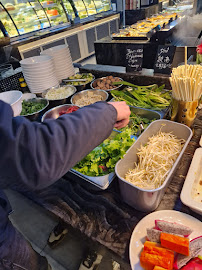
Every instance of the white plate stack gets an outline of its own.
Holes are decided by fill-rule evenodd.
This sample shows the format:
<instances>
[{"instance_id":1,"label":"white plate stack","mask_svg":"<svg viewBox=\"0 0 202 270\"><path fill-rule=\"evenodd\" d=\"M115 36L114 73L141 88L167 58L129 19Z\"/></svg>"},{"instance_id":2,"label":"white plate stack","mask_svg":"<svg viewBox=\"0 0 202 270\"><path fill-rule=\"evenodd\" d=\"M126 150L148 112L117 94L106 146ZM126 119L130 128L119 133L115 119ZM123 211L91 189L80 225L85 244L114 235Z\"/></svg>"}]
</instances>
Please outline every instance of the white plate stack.
<instances>
[{"instance_id":1,"label":"white plate stack","mask_svg":"<svg viewBox=\"0 0 202 270\"><path fill-rule=\"evenodd\" d=\"M53 57L53 61L55 68L56 75L59 81L75 74L75 72L71 56L70 51L68 45L60 45L48 49L41 52L41 55L48 55Z\"/></svg>"},{"instance_id":2,"label":"white plate stack","mask_svg":"<svg viewBox=\"0 0 202 270\"><path fill-rule=\"evenodd\" d=\"M52 87L59 85L59 82L55 74L55 71L53 63L52 57L47 55L40 55L42 56L37 56L24 59L20 61L20 62L25 80L29 88L32 93L41 93L46 90Z\"/></svg>"}]
</instances>

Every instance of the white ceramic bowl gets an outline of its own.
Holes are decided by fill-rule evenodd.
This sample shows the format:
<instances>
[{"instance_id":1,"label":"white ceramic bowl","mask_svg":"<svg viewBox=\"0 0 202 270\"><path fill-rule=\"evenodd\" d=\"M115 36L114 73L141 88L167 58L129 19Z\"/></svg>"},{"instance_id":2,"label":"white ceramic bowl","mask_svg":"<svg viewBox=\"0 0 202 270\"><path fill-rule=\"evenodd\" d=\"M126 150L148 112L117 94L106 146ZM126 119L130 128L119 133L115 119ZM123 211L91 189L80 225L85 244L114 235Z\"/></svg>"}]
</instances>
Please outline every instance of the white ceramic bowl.
<instances>
[{"instance_id":1,"label":"white ceramic bowl","mask_svg":"<svg viewBox=\"0 0 202 270\"><path fill-rule=\"evenodd\" d=\"M20 115L20 114L22 110L22 105L21 101L22 97L22 93L21 91L13 90L12 91L8 91L0 93L0 100L1 100L11 105L11 106L13 110L14 116L16 116Z\"/></svg>"},{"instance_id":2,"label":"white ceramic bowl","mask_svg":"<svg viewBox=\"0 0 202 270\"><path fill-rule=\"evenodd\" d=\"M62 61L64 62L59 62L56 64L55 65L56 70L57 69L64 70L69 68L73 68L73 66L72 62L68 63L67 61ZM62 67L64 68L61 68Z\"/></svg>"},{"instance_id":3,"label":"white ceramic bowl","mask_svg":"<svg viewBox=\"0 0 202 270\"><path fill-rule=\"evenodd\" d=\"M44 74L38 75L30 75L24 74L25 79L28 80L32 80L33 82L35 81L37 82L46 80L55 79L56 79L55 76L55 74L51 74L45 75Z\"/></svg>"},{"instance_id":4,"label":"white ceramic bowl","mask_svg":"<svg viewBox=\"0 0 202 270\"><path fill-rule=\"evenodd\" d=\"M26 81L29 87L35 87L43 89L47 89L54 86L54 85L58 84L58 81L56 80L54 80L49 82L47 81L36 84L36 83L29 82L31 81Z\"/></svg>"},{"instance_id":5,"label":"white ceramic bowl","mask_svg":"<svg viewBox=\"0 0 202 270\"><path fill-rule=\"evenodd\" d=\"M53 64L53 60L51 60L51 61L39 63L31 65L25 65L21 64L22 68L22 69L30 71L33 70L35 71L41 69L39 70L44 70L51 67L54 68Z\"/></svg>"},{"instance_id":6,"label":"white ceramic bowl","mask_svg":"<svg viewBox=\"0 0 202 270\"><path fill-rule=\"evenodd\" d=\"M62 69L61 65L67 65L65 66L73 65L72 60L70 59L64 58L61 60L54 61L54 66L56 67L57 66L61 68L59 69Z\"/></svg>"},{"instance_id":7,"label":"white ceramic bowl","mask_svg":"<svg viewBox=\"0 0 202 270\"><path fill-rule=\"evenodd\" d=\"M50 88L57 87L59 86L59 83L54 84L48 85L42 87L30 85L28 83L29 88L32 93L42 93Z\"/></svg>"},{"instance_id":8,"label":"white ceramic bowl","mask_svg":"<svg viewBox=\"0 0 202 270\"><path fill-rule=\"evenodd\" d=\"M43 69L33 70L22 69L23 75L26 74L24 75L29 75L29 76L31 75L40 76L44 74L45 75L54 74L55 72L54 66L53 68L49 68L42 70Z\"/></svg>"},{"instance_id":9,"label":"white ceramic bowl","mask_svg":"<svg viewBox=\"0 0 202 270\"><path fill-rule=\"evenodd\" d=\"M36 56L27 58L20 61L21 66L25 66L26 68L26 66L43 65L44 63L48 63L52 61L52 57L48 55L39 55L41 56Z\"/></svg>"},{"instance_id":10,"label":"white ceramic bowl","mask_svg":"<svg viewBox=\"0 0 202 270\"><path fill-rule=\"evenodd\" d=\"M64 71L56 70L56 73L61 74L65 74L73 72L71 71L75 72L74 68L70 67L71 68L68 68L65 70Z\"/></svg>"}]
</instances>

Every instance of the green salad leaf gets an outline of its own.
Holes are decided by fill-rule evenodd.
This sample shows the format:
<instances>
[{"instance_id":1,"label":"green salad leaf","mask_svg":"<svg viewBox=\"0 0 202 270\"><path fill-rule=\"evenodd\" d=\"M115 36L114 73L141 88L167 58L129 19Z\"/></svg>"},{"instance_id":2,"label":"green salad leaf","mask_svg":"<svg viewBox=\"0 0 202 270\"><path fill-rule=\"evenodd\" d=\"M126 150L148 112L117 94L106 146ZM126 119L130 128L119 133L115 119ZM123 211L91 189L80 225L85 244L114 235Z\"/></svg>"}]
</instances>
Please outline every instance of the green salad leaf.
<instances>
[{"instance_id":1,"label":"green salad leaf","mask_svg":"<svg viewBox=\"0 0 202 270\"><path fill-rule=\"evenodd\" d=\"M73 168L75 170L85 175L92 176L100 176L108 174L114 171L115 166L118 160L122 158L126 152L136 139L132 138L131 139L132 131L129 127L123 131L123 132L119 133L112 139L109 138L107 139L92 151Z\"/></svg>"}]
</instances>

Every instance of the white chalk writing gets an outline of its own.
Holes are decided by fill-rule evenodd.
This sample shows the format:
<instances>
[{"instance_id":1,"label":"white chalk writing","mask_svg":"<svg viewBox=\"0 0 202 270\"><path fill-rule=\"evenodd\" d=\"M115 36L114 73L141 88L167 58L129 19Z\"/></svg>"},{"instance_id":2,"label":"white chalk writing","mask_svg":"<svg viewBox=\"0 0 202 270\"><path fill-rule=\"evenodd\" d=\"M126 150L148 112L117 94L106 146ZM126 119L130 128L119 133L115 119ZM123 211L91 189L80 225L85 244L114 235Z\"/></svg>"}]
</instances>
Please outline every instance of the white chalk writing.
<instances>
[{"instance_id":1,"label":"white chalk writing","mask_svg":"<svg viewBox=\"0 0 202 270\"><path fill-rule=\"evenodd\" d=\"M143 49L131 49L127 48L126 54L126 58L129 66L133 68L139 68L141 64L140 61L142 60L143 56Z\"/></svg>"}]
</instances>

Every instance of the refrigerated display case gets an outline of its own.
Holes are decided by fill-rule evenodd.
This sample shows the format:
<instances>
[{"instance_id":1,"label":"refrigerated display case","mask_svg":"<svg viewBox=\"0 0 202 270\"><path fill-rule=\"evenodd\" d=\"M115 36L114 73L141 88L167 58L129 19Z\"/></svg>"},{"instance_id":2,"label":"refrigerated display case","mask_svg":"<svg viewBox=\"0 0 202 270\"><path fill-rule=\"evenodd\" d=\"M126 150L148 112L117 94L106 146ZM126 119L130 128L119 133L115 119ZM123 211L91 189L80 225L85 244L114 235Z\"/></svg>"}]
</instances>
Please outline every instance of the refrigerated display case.
<instances>
[{"instance_id":1,"label":"refrigerated display case","mask_svg":"<svg viewBox=\"0 0 202 270\"><path fill-rule=\"evenodd\" d=\"M94 54L94 41L98 40L111 35L111 33L118 31L120 15L111 10L111 0L24 0L0 0L0 47L7 46L7 58L11 53L14 58L19 60L25 58L39 55L44 50L59 45L68 44L73 61L79 61Z\"/></svg>"},{"instance_id":2,"label":"refrigerated display case","mask_svg":"<svg viewBox=\"0 0 202 270\"><path fill-rule=\"evenodd\" d=\"M70 21L74 21L75 18L80 18L81 20L90 16L95 15L99 13L111 10L111 0L53 0L49 1L39 0L8 0L2 0L0 3L0 20L4 26L10 37L14 37L25 34L35 31L50 27L56 27L59 25L70 24ZM1 32L0 36L5 36L5 32L3 35Z\"/></svg>"},{"instance_id":3,"label":"refrigerated display case","mask_svg":"<svg viewBox=\"0 0 202 270\"><path fill-rule=\"evenodd\" d=\"M0 20L2 24L1 24L4 29L5 32L5 28L7 32L10 37L17 36L18 34L18 32L13 21L12 20L12 19L9 14L9 12L8 14L6 10L2 5L1 3L0 6ZM0 31L1 35L1 37L4 36L3 31Z\"/></svg>"},{"instance_id":4,"label":"refrigerated display case","mask_svg":"<svg viewBox=\"0 0 202 270\"><path fill-rule=\"evenodd\" d=\"M67 21L67 16L60 2L60 1L55 0L53 1L49 1L39 0L39 2L42 7L46 13L48 18L50 21L51 26L55 26L60 24L68 22Z\"/></svg>"},{"instance_id":5,"label":"refrigerated display case","mask_svg":"<svg viewBox=\"0 0 202 270\"><path fill-rule=\"evenodd\" d=\"M85 5L84 1L80 0L63 0L64 5L68 13L71 17L71 18L73 21L75 17L80 17L80 19L82 19L88 17L87 7Z\"/></svg>"},{"instance_id":6,"label":"refrigerated display case","mask_svg":"<svg viewBox=\"0 0 202 270\"><path fill-rule=\"evenodd\" d=\"M29 33L34 31L41 30L45 28L52 27L68 22L68 17L63 8L57 1L58 0L53 1L31 0L9 0L9 4L7 0L2 0L0 3L0 20L4 26L7 31L9 36L12 37Z\"/></svg>"},{"instance_id":7,"label":"refrigerated display case","mask_svg":"<svg viewBox=\"0 0 202 270\"><path fill-rule=\"evenodd\" d=\"M76 18L74 17L79 17L81 20L88 17L88 16L97 14L101 12L112 10L111 5L111 0L68 0L63 0L64 5L67 10L68 14L71 15L72 19Z\"/></svg>"},{"instance_id":8,"label":"refrigerated display case","mask_svg":"<svg viewBox=\"0 0 202 270\"><path fill-rule=\"evenodd\" d=\"M24 0L23 2L19 3L16 1L12 1L9 4L7 0L3 0L0 4L2 8L1 13L1 20L4 26L8 32L10 36L13 36L25 34L31 32L45 28L50 26L50 24L47 17L45 12L40 4L37 0L33 1L33 0L29 2Z\"/></svg>"},{"instance_id":9,"label":"refrigerated display case","mask_svg":"<svg viewBox=\"0 0 202 270\"><path fill-rule=\"evenodd\" d=\"M97 14L98 13L111 10L112 9L111 5L111 1L109 0L95 0L95 5L97 10Z\"/></svg>"}]
</instances>

